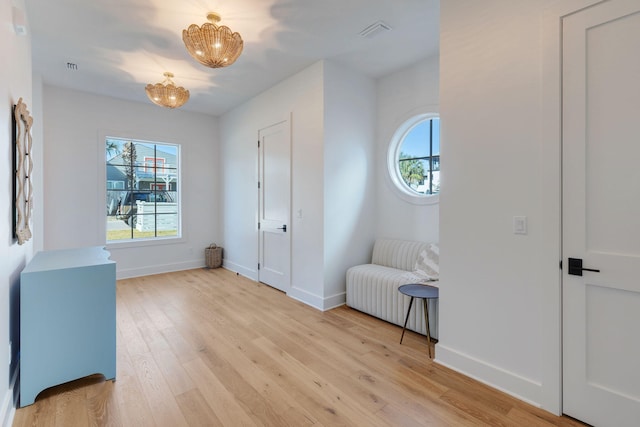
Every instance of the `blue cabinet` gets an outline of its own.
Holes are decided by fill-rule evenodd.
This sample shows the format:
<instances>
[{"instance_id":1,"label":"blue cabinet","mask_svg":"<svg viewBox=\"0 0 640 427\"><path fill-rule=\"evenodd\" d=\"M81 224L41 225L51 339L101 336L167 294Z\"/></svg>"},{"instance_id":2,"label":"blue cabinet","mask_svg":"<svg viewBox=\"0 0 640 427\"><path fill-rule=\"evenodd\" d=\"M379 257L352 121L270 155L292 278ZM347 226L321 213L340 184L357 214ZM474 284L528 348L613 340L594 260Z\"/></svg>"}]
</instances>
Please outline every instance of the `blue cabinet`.
<instances>
[{"instance_id":1,"label":"blue cabinet","mask_svg":"<svg viewBox=\"0 0 640 427\"><path fill-rule=\"evenodd\" d=\"M102 247L88 247L74 249L38 252L21 273L20 298L20 406L31 405L40 391L50 387L94 374L103 374L107 380L115 379L116 371L116 266L114 261L109 260L110 253Z\"/></svg>"}]
</instances>

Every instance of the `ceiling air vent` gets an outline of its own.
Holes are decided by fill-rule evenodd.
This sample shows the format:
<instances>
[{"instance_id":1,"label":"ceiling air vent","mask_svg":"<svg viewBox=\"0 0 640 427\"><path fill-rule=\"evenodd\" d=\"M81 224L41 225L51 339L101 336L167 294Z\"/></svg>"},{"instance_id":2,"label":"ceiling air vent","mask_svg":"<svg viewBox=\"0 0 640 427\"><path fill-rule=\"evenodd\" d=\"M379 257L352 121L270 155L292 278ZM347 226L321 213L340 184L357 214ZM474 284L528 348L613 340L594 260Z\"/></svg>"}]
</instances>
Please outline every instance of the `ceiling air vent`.
<instances>
[{"instance_id":1,"label":"ceiling air vent","mask_svg":"<svg viewBox=\"0 0 640 427\"><path fill-rule=\"evenodd\" d=\"M367 38L372 38L384 32L389 31L392 29L389 25L382 21L378 21L363 29L359 34L361 36Z\"/></svg>"},{"instance_id":2,"label":"ceiling air vent","mask_svg":"<svg viewBox=\"0 0 640 427\"><path fill-rule=\"evenodd\" d=\"M68 70L77 71L78 69L78 65L76 63L68 62L66 63L66 67Z\"/></svg>"}]
</instances>

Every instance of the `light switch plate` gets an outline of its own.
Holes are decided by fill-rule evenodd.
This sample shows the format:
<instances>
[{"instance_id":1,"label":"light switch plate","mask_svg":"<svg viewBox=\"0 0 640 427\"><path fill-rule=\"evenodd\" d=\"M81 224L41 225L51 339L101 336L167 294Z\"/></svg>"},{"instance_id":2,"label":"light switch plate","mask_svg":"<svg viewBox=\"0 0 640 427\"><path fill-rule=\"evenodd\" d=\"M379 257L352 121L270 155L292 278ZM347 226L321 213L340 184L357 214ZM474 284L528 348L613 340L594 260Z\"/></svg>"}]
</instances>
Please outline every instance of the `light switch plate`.
<instances>
[{"instance_id":1,"label":"light switch plate","mask_svg":"<svg viewBox=\"0 0 640 427\"><path fill-rule=\"evenodd\" d=\"M514 216L513 219L513 233L516 234L526 235L528 231L527 228L527 217L525 216Z\"/></svg>"}]
</instances>

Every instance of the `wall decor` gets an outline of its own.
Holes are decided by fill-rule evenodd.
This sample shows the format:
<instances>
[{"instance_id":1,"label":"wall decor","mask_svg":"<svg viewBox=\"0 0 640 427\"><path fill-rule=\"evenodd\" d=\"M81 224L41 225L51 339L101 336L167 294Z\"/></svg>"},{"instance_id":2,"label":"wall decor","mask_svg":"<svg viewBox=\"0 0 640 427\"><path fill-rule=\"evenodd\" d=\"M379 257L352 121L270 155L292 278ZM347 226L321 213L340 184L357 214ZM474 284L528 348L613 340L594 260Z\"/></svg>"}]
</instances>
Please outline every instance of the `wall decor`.
<instances>
[{"instance_id":1,"label":"wall decor","mask_svg":"<svg viewBox=\"0 0 640 427\"><path fill-rule=\"evenodd\" d=\"M13 109L15 131L14 133L15 145L14 143L15 154L14 158L15 164L15 183L14 187L15 191L15 235L20 245L24 244L33 236L29 226L33 202L33 195L31 175L33 170L33 164L31 152L32 146L32 141L31 130L33 119L21 97Z\"/></svg>"}]
</instances>

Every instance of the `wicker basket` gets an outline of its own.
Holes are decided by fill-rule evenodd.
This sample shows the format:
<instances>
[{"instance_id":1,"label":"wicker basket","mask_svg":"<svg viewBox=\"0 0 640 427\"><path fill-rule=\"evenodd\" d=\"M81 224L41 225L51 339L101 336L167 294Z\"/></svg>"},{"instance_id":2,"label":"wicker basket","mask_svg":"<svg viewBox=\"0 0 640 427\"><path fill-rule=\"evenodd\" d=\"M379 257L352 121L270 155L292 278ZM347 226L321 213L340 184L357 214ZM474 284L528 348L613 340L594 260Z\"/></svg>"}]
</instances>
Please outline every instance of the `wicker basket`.
<instances>
[{"instance_id":1,"label":"wicker basket","mask_svg":"<svg viewBox=\"0 0 640 427\"><path fill-rule=\"evenodd\" d=\"M205 249L205 262L207 268L217 268L221 267L222 263L222 251L224 249L213 244Z\"/></svg>"}]
</instances>

